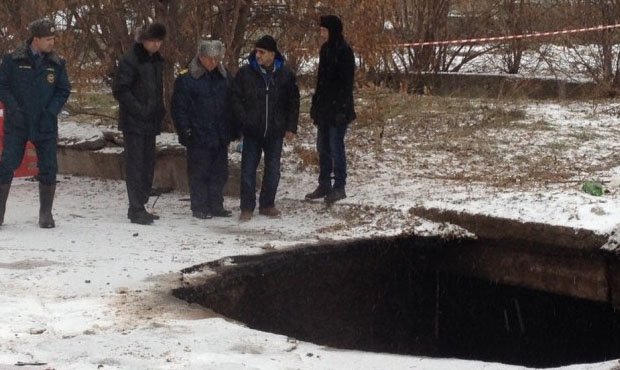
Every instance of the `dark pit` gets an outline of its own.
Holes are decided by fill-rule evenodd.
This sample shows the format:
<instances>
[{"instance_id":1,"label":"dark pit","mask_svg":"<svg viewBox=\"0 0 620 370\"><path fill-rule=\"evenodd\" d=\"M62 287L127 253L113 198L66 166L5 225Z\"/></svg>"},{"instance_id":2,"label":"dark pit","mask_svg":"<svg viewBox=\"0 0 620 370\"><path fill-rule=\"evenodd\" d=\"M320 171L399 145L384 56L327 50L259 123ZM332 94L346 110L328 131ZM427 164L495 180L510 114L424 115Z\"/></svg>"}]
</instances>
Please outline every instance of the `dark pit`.
<instances>
[{"instance_id":1,"label":"dark pit","mask_svg":"<svg viewBox=\"0 0 620 370\"><path fill-rule=\"evenodd\" d=\"M557 246L532 246L509 240L449 240L410 236L310 246L255 256L238 256L186 269L183 274L195 276L203 269L217 272L199 283L187 284L173 292L177 297L203 305L225 316L242 322L255 329L282 334L302 340L339 348L439 357L452 357L538 367L549 367L580 363L600 362L620 357L620 316L611 302L609 285L595 287L596 284L607 284L607 280L592 277L593 271L602 267L601 276L610 273L608 257L597 251L565 250ZM601 290L600 298L595 292L587 299L581 297L594 288ZM516 252L521 256L529 256L530 262L514 261Z\"/></svg>"}]
</instances>

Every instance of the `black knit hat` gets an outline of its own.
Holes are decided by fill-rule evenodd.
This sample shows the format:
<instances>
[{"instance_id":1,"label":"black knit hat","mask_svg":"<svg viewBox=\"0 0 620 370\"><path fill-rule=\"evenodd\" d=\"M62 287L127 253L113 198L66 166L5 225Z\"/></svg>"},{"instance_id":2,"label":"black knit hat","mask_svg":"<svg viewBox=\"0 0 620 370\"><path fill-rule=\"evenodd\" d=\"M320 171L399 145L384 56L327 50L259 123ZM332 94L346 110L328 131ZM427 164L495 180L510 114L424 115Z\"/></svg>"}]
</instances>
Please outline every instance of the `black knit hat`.
<instances>
[{"instance_id":1,"label":"black knit hat","mask_svg":"<svg viewBox=\"0 0 620 370\"><path fill-rule=\"evenodd\" d=\"M49 20L45 19L38 19L29 24L28 28L32 37L42 38L45 37L55 36L56 28L53 22Z\"/></svg>"},{"instance_id":2,"label":"black knit hat","mask_svg":"<svg viewBox=\"0 0 620 370\"><path fill-rule=\"evenodd\" d=\"M163 24L159 23L152 23L140 29L139 36L139 41L150 40L164 40L166 36L166 28Z\"/></svg>"},{"instance_id":3,"label":"black knit hat","mask_svg":"<svg viewBox=\"0 0 620 370\"><path fill-rule=\"evenodd\" d=\"M258 48L264 49L273 52L278 53L277 44L276 40L271 36L270 35L266 35L262 37L255 43L255 47Z\"/></svg>"}]
</instances>

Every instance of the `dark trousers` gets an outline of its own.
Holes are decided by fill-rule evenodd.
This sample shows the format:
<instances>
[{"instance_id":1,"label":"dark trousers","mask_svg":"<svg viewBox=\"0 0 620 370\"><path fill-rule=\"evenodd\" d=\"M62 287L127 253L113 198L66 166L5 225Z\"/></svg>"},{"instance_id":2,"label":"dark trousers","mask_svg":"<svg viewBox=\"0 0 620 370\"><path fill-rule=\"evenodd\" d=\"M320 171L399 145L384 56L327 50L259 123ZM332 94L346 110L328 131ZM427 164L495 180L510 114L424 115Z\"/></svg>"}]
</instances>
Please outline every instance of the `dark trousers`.
<instances>
[{"instance_id":1,"label":"dark trousers","mask_svg":"<svg viewBox=\"0 0 620 370\"><path fill-rule=\"evenodd\" d=\"M342 124L334 124L330 122L322 122L318 125L317 136L317 151L319 155L319 163L320 167L319 180L319 184L327 185L331 187L331 176L333 171L334 177L333 188L344 188L346 184L347 172L347 166L344 139L348 125Z\"/></svg>"},{"instance_id":2,"label":"dark trousers","mask_svg":"<svg viewBox=\"0 0 620 370\"><path fill-rule=\"evenodd\" d=\"M125 159L125 177L129 201L129 210L141 210L148 201L151 191L154 174L156 155L156 135L145 135L123 132Z\"/></svg>"},{"instance_id":3,"label":"dark trousers","mask_svg":"<svg viewBox=\"0 0 620 370\"><path fill-rule=\"evenodd\" d=\"M275 204L275 199L280 177L280 163L283 140L282 138L268 138L264 139L260 138L244 137L242 153L240 203L241 210L253 211L256 206L256 173L263 151L265 155L264 164L264 170L259 199L259 208L265 208L273 207Z\"/></svg>"},{"instance_id":4,"label":"dark trousers","mask_svg":"<svg viewBox=\"0 0 620 370\"><path fill-rule=\"evenodd\" d=\"M226 146L214 148L194 147L187 147L187 171L189 182L191 206L191 211L208 212L214 210L223 208L223 189L228 178L228 151Z\"/></svg>"},{"instance_id":5,"label":"dark trousers","mask_svg":"<svg viewBox=\"0 0 620 370\"><path fill-rule=\"evenodd\" d=\"M23 159L28 139L26 135L21 135L13 133L6 133L4 137L4 142L2 154L0 161L0 184L10 184L13 178L14 172L19 166ZM57 138L41 140L33 142L36 149L39 173L38 179L42 184L49 185L56 185L56 176L58 171L57 156Z\"/></svg>"}]
</instances>

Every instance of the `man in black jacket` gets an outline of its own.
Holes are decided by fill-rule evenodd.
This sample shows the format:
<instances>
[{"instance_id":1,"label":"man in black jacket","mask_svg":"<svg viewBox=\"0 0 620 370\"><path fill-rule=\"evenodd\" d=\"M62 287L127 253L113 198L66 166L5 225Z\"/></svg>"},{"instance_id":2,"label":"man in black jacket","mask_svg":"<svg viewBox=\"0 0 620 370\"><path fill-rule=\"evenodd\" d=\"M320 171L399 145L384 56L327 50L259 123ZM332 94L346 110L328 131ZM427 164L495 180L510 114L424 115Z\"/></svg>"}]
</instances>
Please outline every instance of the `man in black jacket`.
<instances>
[{"instance_id":1,"label":"man in black jacket","mask_svg":"<svg viewBox=\"0 0 620 370\"><path fill-rule=\"evenodd\" d=\"M319 155L320 171L318 181L319 185L314 191L306 195L306 199L314 199L325 198L326 202L333 203L346 197L345 189L347 174L347 166L344 139L348 126L356 117L353 98L353 91L355 64L353 51L342 35L343 27L341 19L334 15L327 15L320 18L320 28L321 36L325 41L321 48L316 89L312 100L311 117L317 127L317 150ZM332 170L334 175L333 188L331 180Z\"/></svg>"},{"instance_id":2,"label":"man in black jacket","mask_svg":"<svg viewBox=\"0 0 620 370\"><path fill-rule=\"evenodd\" d=\"M228 146L232 138L239 137L233 123L230 102L230 86L232 78L221 62L224 56L225 48L220 40L201 40L198 45L197 55L191 61L188 69L182 71L175 81L171 107L171 113L181 144L187 147L187 172L189 181L192 216L203 220L215 217L230 217L233 213L223 207L223 190L228 177Z\"/></svg>"},{"instance_id":3,"label":"man in black jacket","mask_svg":"<svg viewBox=\"0 0 620 370\"><path fill-rule=\"evenodd\" d=\"M157 135L161 134L161 127L165 112L163 100L163 65L164 61L159 52L166 33L164 25L157 23L152 23L138 32L136 42L130 51L126 53L120 61L113 83L113 95L119 103L119 130L123 131L126 174L126 180L129 202L128 217L132 222L145 225L150 224L159 217L147 212L144 206L148 201L151 191L154 174L156 151L155 143Z\"/></svg>"},{"instance_id":4,"label":"man in black jacket","mask_svg":"<svg viewBox=\"0 0 620 370\"><path fill-rule=\"evenodd\" d=\"M0 162L0 226L3 222L6 204L14 173L22 161L27 141L30 140L36 148L38 160L38 173L40 199L39 224L40 228L55 228L55 222L52 215L52 209L56 186L56 177L58 169L56 149L57 145L58 125L57 118L70 94L70 87L65 62L54 51L56 29L54 23L45 19L40 19L29 24L30 38L11 53L5 55L0 64L0 101L4 102L6 114L4 148Z\"/></svg>"},{"instance_id":5,"label":"man in black jacket","mask_svg":"<svg viewBox=\"0 0 620 370\"><path fill-rule=\"evenodd\" d=\"M276 41L271 36L265 35L256 42L255 49L249 56L249 63L241 68L235 78L233 85L233 108L237 121L241 123L243 136L241 179L241 221L250 221L256 206L256 171L263 152L265 156L263 177L259 200L259 213L271 217L280 217L280 212L275 206L275 199L280 177L280 163L283 139L292 140L297 131L300 101L298 88L294 72L285 65L284 59L278 50Z\"/></svg>"}]
</instances>

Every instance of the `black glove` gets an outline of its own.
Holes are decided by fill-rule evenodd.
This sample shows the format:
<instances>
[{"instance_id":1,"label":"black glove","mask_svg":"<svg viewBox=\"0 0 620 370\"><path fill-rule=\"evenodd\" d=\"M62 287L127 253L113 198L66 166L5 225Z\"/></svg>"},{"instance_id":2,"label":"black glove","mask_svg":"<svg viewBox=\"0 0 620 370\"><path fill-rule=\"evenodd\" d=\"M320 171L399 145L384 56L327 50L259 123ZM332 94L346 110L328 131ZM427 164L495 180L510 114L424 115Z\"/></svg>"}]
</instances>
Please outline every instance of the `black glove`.
<instances>
[{"instance_id":1,"label":"black glove","mask_svg":"<svg viewBox=\"0 0 620 370\"><path fill-rule=\"evenodd\" d=\"M231 143L233 141L237 141L241 139L241 132L239 131L235 131L231 133L230 139Z\"/></svg>"},{"instance_id":2,"label":"black glove","mask_svg":"<svg viewBox=\"0 0 620 370\"><path fill-rule=\"evenodd\" d=\"M192 142L192 134L191 129L188 128L178 134L179 139L179 143L184 146L190 146Z\"/></svg>"},{"instance_id":3,"label":"black glove","mask_svg":"<svg viewBox=\"0 0 620 370\"><path fill-rule=\"evenodd\" d=\"M157 121L160 120L161 120L165 117L166 113L166 110L164 106L160 105L154 109L154 112L151 118Z\"/></svg>"},{"instance_id":4,"label":"black glove","mask_svg":"<svg viewBox=\"0 0 620 370\"><path fill-rule=\"evenodd\" d=\"M140 119L145 120L150 120L154 106L152 104L148 103L148 104L142 106L137 115Z\"/></svg>"},{"instance_id":5,"label":"black glove","mask_svg":"<svg viewBox=\"0 0 620 370\"><path fill-rule=\"evenodd\" d=\"M317 116L316 96L316 95L317 94L313 95L311 101L310 114L311 120L312 118L315 122L316 121L318 117Z\"/></svg>"},{"instance_id":6,"label":"black glove","mask_svg":"<svg viewBox=\"0 0 620 370\"><path fill-rule=\"evenodd\" d=\"M27 129L27 126L23 112L20 110L12 110L7 117L7 121L5 122L5 126L4 128L5 132L10 132L14 129Z\"/></svg>"},{"instance_id":7,"label":"black glove","mask_svg":"<svg viewBox=\"0 0 620 370\"><path fill-rule=\"evenodd\" d=\"M347 118L345 114L343 113L339 113L335 115L335 117L334 121L336 125L344 125L348 124Z\"/></svg>"}]
</instances>

